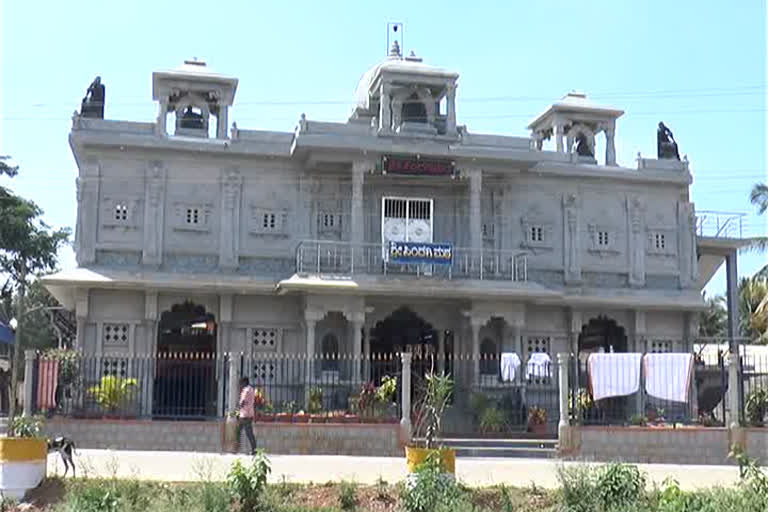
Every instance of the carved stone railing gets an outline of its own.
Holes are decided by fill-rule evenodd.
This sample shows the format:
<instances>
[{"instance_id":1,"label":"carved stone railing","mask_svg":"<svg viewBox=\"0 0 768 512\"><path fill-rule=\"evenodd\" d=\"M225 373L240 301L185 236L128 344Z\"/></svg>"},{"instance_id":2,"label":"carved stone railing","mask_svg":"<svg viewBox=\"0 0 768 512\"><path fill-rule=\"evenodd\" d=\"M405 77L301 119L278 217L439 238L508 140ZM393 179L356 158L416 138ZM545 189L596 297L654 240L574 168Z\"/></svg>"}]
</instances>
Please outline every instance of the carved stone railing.
<instances>
[{"instance_id":1,"label":"carved stone railing","mask_svg":"<svg viewBox=\"0 0 768 512\"><path fill-rule=\"evenodd\" d=\"M527 254L522 252L493 250L479 250L457 247L452 248L452 263L444 264L410 263L406 264L387 261L385 246L381 244L354 244L347 242L308 240L300 242L296 251L296 272L300 275L322 275L344 277L351 277L355 275L371 275L399 277L408 275L426 278L454 280L469 279L519 281L527 281Z\"/></svg>"},{"instance_id":2,"label":"carved stone railing","mask_svg":"<svg viewBox=\"0 0 768 512\"><path fill-rule=\"evenodd\" d=\"M696 211L696 234L701 237L722 238L743 238L743 219L745 215L741 213L709 211Z\"/></svg>"}]
</instances>

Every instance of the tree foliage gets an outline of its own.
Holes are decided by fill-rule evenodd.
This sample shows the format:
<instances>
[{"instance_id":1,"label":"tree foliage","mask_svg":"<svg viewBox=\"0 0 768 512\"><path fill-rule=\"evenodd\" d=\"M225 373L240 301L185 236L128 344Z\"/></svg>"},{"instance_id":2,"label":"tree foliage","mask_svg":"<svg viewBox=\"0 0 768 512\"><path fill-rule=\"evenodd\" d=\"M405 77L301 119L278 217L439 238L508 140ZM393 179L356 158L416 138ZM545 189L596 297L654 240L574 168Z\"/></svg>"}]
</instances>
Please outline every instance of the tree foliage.
<instances>
[{"instance_id":1,"label":"tree foliage","mask_svg":"<svg viewBox=\"0 0 768 512\"><path fill-rule=\"evenodd\" d=\"M768 184L764 183L756 183L753 187L750 194L750 201L757 209L759 215L763 215L768 209ZM752 238L747 250L755 250L763 252L768 250L768 236L758 236ZM762 271L768 273L768 265L766 265Z\"/></svg>"},{"instance_id":2,"label":"tree foliage","mask_svg":"<svg viewBox=\"0 0 768 512\"><path fill-rule=\"evenodd\" d=\"M727 336L727 313L725 296L720 295L706 298L707 309L700 313L699 326L699 336L709 338L718 338Z\"/></svg>"},{"instance_id":3,"label":"tree foliage","mask_svg":"<svg viewBox=\"0 0 768 512\"><path fill-rule=\"evenodd\" d=\"M740 321L739 330L741 335L748 338L754 342L764 344L768 343L768 280L760 275L742 278L739 284L739 311Z\"/></svg>"}]
</instances>

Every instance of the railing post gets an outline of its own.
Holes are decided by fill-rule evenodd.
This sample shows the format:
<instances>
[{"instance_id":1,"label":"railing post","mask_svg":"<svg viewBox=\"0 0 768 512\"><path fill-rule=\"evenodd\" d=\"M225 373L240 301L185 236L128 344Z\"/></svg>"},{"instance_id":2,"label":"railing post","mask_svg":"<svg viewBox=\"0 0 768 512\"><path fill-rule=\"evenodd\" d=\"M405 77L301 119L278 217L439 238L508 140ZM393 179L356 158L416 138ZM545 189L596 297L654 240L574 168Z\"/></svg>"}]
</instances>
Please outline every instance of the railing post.
<instances>
[{"instance_id":1,"label":"railing post","mask_svg":"<svg viewBox=\"0 0 768 512\"><path fill-rule=\"evenodd\" d=\"M728 370L728 389L727 393L726 426L728 429L738 428L740 424L741 410L742 405L739 390L740 379L739 370L739 364L738 354L730 353L726 361Z\"/></svg>"},{"instance_id":2,"label":"railing post","mask_svg":"<svg viewBox=\"0 0 768 512\"><path fill-rule=\"evenodd\" d=\"M570 386L569 381L570 359L570 354L566 353L557 353L558 366L559 398L559 410L560 416L558 426L558 441L560 453L563 454L571 452L573 448L572 444L569 414L569 398Z\"/></svg>"},{"instance_id":3,"label":"railing post","mask_svg":"<svg viewBox=\"0 0 768 512\"><path fill-rule=\"evenodd\" d=\"M226 432L224 449L235 453L239 450L239 446L237 446L236 431L237 418L229 414L238 409L240 389L239 388L241 357L238 357L236 353L229 353L228 364L229 366L227 407L224 427Z\"/></svg>"},{"instance_id":4,"label":"railing post","mask_svg":"<svg viewBox=\"0 0 768 512\"><path fill-rule=\"evenodd\" d=\"M318 274L320 273L321 263L321 252L320 243L316 241L316 248L317 246L316 255L316 273Z\"/></svg>"},{"instance_id":5,"label":"railing post","mask_svg":"<svg viewBox=\"0 0 768 512\"><path fill-rule=\"evenodd\" d=\"M25 372L23 388L23 416L32 416L33 412L34 388L34 372L35 362L37 359L37 354L35 350L25 350ZM16 400L16 397L11 397L12 400Z\"/></svg>"},{"instance_id":6,"label":"railing post","mask_svg":"<svg viewBox=\"0 0 768 512\"><path fill-rule=\"evenodd\" d=\"M402 394L401 399L402 407L400 424L401 430L401 440L406 444L410 442L412 433L411 416L411 376L412 354L407 352L401 353L402 369Z\"/></svg>"}]
</instances>

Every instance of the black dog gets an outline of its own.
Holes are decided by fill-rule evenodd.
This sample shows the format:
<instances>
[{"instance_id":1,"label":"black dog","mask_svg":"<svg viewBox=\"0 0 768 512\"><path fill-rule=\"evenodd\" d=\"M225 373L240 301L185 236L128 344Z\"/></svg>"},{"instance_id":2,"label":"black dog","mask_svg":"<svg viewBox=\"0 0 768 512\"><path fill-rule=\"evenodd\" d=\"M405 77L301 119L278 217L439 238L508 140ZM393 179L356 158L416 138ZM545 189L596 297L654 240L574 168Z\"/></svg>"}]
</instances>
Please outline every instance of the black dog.
<instances>
[{"instance_id":1,"label":"black dog","mask_svg":"<svg viewBox=\"0 0 768 512\"><path fill-rule=\"evenodd\" d=\"M76 476L75 471L75 465L73 459L73 454L76 454L74 441L66 437L56 437L56 438L48 440L48 452L57 452L60 454L65 466L65 471L64 476L66 476L69 468L71 466L73 473L73 477Z\"/></svg>"}]
</instances>

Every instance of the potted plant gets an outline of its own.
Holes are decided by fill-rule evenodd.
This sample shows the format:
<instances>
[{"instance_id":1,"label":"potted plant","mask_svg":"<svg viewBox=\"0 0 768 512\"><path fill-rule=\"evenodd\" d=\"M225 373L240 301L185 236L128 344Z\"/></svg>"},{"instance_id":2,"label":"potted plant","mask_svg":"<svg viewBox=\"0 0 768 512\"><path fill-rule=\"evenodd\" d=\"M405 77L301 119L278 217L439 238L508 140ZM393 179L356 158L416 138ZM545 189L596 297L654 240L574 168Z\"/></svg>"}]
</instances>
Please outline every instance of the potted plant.
<instances>
[{"instance_id":1,"label":"potted plant","mask_svg":"<svg viewBox=\"0 0 768 512\"><path fill-rule=\"evenodd\" d=\"M539 407L530 407L528 414L528 423L529 431L540 436L546 434L546 410Z\"/></svg>"},{"instance_id":2,"label":"potted plant","mask_svg":"<svg viewBox=\"0 0 768 512\"><path fill-rule=\"evenodd\" d=\"M506 430L507 422L503 411L496 407L489 407L484 410L480 416L479 427L481 432L486 433L500 433Z\"/></svg>"},{"instance_id":3,"label":"potted plant","mask_svg":"<svg viewBox=\"0 0 768 512\"><path fill-rule=\"evenodd\" d=\"M296 404L292 401L282 403L281 411L275 415L275 420L279 422L290 422L293 415L293 413L296 409Z\"/></svg>"},{"instance_id":4,"label":"potted plant","mask_svg":"<svg viewBox=\"0 0 768 512\"><path fill-rule=\"evenodd\" d=\"M751 391L747 396L745 403L745 414L747 422L750 426L763 426L765 417L768 412L768 390L763 388L759 388Z\"/></svg>"},{"instance_id":5,"label":"potted plant","mask_svg":"<svg viewBox=\"0 0 768 512\"><path fill-rule=\"evenodd\" d=\"M381 385L377 387L374 395L375 399L374 407L376 420L380 423L387 423L392 415L392 410L396 408L394 401L397 390L397 377L383 376Z\"/></svg>"},{"instance_id":6,"label":"potted plant","mask_svg":"<svg viewBox=\"0 0 768 512\"><path fill-rule=\"evenodd\" d=\"M374 408L376 401L376 387L373 382L367 382L362 385L357 401L357 412L362 420L369 423L374 421Z\"/></svg>"},{"instance_id":7,"label":"potted plant","mask_svg":"<svg viewBox=\"0 0 768 512\"><path fill-rule=\"evenodd\" d=\"M106 375L101 378L100 384L92 387L88 389L88 393L93 397L105 413L104 417L108 418L119 417L129 409L133 408L135 413L135 407L129 407L135 405L137 385L137 379L125 378L112 375Z\"/></svg>"},{"instance_id":8,"label":"potted plant","mask_svg":"<svg viewBox=\"0 0 768 512\"><path fill-rule=\"evenodd\" d=\"M453 474L455 473L455 450L445 448L436 444L442 430L442 417L452 398L454 383L449 375L431 372L425 375L424 383L418 394L419 395L414 405L414 415L415 419L413 433L417 443L406 446L405 451L409 472L414 472L418 466L424 463L430 454L434 454L439 457L443 471Z\"/></svg>"},{"instance_id":9,"label":"potted plant","mask_svg":"<svg viewBox=\"0 0 768 512\"><path fill-rule=\"evenodd\" d=\"M310 415L310 421L313 423L325 423L325 415L322 414L323 406L323 392L322 388L316 387L310 390L308 404L307 408Z\"/></svg>"},{"instance_id":10,"label":"potted plant","mask_svg":"<svg viewBox=\"0 0 768 512\"><path fill-rule=\"evenodd\" d=\"M265 415L264 410L267 404L267 401L262 391L258 388L254 388L254 421L265 421Z\"/></svg>"},{"instance_id":11,"label":"potted plant","mask_svg":"<svg viewBox=\"0 0 768 512\"><path fill-rule=\"evenodd\" d=\"M47 443L43 433L43 420L42 416L27 417L17 416L10 421L8 432L8 437L0 437L0 474L5 475L0 480L0 491L4 497L20 500L28 490L37 487L46 476L47 460Z\"/></svg>"}]
</instances>

